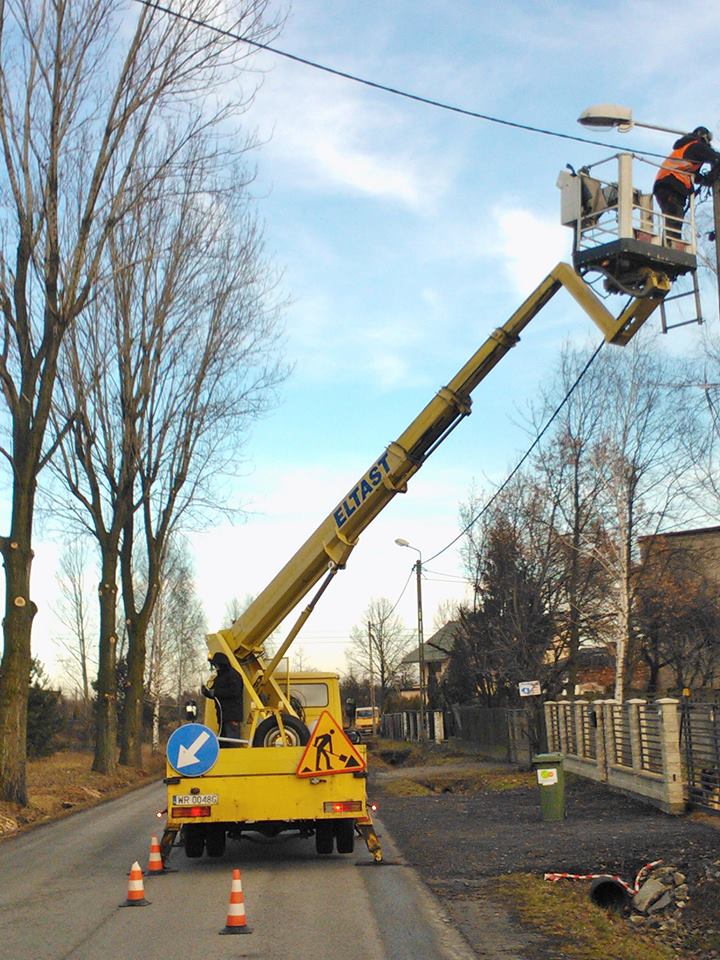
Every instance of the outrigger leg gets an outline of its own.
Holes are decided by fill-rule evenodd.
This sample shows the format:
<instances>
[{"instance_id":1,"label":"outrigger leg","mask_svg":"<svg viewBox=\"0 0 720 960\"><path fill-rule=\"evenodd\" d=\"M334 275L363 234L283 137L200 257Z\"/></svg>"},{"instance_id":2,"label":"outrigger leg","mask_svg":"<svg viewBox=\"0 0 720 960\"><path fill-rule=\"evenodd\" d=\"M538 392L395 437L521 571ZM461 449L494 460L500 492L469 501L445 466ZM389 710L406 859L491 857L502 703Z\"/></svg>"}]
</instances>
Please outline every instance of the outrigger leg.
<instances>
[{"instance_id":1,"label":"outrigger leg","mask_svg":"<svg viewBox=\"0 0 720 960\"><path fill-rule=\"evenodd\" d=\"M365 818L356 820L356 826L360 834L363 838L366 844L368 851L372 855L374 862L379 864L383 862L383 857L381 845L370 817L366 816Z\"/></svg>"}]
</instances>

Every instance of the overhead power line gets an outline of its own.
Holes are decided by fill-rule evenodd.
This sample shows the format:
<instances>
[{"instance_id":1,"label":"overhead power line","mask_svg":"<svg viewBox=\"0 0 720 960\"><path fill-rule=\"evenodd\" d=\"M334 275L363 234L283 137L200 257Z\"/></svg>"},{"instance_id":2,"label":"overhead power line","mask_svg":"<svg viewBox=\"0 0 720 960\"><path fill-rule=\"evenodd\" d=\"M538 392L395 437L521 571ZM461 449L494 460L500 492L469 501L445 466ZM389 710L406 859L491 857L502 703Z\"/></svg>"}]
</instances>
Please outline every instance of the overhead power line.
<instances>
[{"instance_id":1,"label":"overhead power line","mask_svg":"<svg viewBox=\"0 0 720 960\"><path fill-rule=\"evenodd\" d=\"M183 14L152 0L135 0L142 5L211 31L217 34L318 71L402 98L471 118L505 126L531 133L608 148L616 152L617 144L568 134L474 111L359 76L343 70L326 65L243 36L211 24L204 20ZM631 152L664 159L665 155L634 148Z\"/></svg>"},{"instance_id":2,"label":"overhead power line","mask_svg":"<svg viewBox=\"0 0 720 960\"><path fill-rule=\"evenodd\" d=\"M604 346L604 339L599 344L579 374L574 382L526 451L502 484L478 513L474 516L460 533L444 547L427 559L426 563L431 562L446 551L468 532L487 511L521 468L538 444L561 411Z\"/></svg>"}]
</instances>

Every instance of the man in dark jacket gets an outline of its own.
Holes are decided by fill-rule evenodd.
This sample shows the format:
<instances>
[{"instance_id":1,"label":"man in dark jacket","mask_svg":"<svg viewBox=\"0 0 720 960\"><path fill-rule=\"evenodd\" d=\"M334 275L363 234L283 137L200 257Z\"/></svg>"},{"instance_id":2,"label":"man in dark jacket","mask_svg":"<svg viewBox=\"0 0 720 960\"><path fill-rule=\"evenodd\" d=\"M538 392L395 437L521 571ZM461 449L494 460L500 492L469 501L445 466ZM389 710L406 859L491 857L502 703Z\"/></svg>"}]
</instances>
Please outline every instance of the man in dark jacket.
<instances>
[{"instance_id":1,"label":"man in dark jacket","mask_svg":"<svg viewBox=\"0 0 720 960\"><path fill-rule=\"evenodd\" d=\"M204 684L201 689L204 696L214 700L217 716L219 736L240 740L241 726L243 718L243 684L240 676L231 665L227 656L219 652L212 657L211 662L217 673L212 688L207 688Z\"/></svg>"},{"instance_id":2,"label":"man in dark jacket","mask_svg":"<svg viewBox=\"0 0 720 960\"><path fill-rule=\"evenodd\" d=\"M672 152L664 162L657 175L653 191L663 215L671 219L666 220L665 230L668 237L675 239L680 239L685 212L696 181L702 183L705 178L699 173L702 166L709 163L713 167L720 162L720 155L710 145L713 136L707 128L700 126L674 143Z\"/></svg>"}]
</instances>

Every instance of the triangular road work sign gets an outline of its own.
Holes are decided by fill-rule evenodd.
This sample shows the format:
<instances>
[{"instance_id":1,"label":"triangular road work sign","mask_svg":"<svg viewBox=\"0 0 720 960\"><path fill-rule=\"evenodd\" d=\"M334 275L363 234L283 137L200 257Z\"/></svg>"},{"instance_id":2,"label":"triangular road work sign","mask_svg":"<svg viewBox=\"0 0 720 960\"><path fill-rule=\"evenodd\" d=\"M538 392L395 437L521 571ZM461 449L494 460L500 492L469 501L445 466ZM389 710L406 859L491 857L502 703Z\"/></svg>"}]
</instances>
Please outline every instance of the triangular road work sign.
<instances>
[{"instance_id":1,"label":"triangular road work sign","mask_svg":"<svg viewBox=\"0 0 720 960\"><path fill-rule=\"evenodd\" d=\"M337 723L326 709L321 715L311 734L310 739L296 771L298 777L314 777L345 773L354 773L366 770L366 763L345 734L341 725Z\"/></svg>"}]
</instances>

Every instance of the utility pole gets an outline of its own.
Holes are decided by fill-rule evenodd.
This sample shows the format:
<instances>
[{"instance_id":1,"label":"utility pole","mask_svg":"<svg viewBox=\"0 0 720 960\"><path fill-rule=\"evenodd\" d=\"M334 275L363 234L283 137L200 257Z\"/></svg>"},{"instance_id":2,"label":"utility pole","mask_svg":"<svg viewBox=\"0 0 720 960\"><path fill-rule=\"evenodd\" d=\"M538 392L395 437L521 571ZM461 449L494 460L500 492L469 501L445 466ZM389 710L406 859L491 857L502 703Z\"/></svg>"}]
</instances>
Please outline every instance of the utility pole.
<instances>
[{"instance_id":1,"label":"utility pole","mask_svg":"<svg viewBox=\"0 0 720 960\"><path fill-rule=\"evenodd\" d=\"M418 653L419 672L420 718L420 725L419 738L423 740L427 738L426 715L425 674L424 642L423 633L422 590L421 584L422 570L422 552L403 538L396 538L395 543L400 546L414 550L418 555L418 559L414 565L416 571L417 591Z\"/></svg>"},{"instance_id":2,"label":"utility pole","mask_svg":"<svg viewBox=\"0 0 720 960\"><path fill-rule=\"evenodd\" d=\"M422 596L421 578L422 580L422 560L420 556L416 562L417 592L418 643L419 671L420 676L419 681L420 705L420 739L425 740L427 735L426 718L425 672L423 625Z\"/></svg>"}]
</instances>

